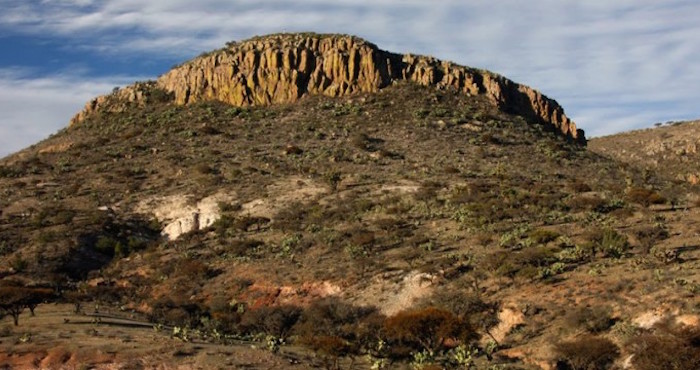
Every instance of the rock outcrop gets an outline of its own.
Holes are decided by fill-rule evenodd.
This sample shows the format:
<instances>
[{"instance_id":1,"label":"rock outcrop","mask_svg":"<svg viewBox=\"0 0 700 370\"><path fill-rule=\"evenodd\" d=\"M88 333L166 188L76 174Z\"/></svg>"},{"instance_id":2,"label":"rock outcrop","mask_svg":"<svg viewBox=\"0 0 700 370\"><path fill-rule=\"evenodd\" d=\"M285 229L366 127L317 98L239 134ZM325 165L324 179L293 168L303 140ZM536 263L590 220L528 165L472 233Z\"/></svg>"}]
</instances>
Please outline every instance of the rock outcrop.
<instances>
[{"instance_id":1,"label":"rock outcrop","mask_svg":"<svg viewBox=\"0 0 700 370\"><path fill-rule=\"evenodd\" d=\"M381 50L373 44L353 36L306 34L281 34L255 38L238 43L229 43L226 48L203 55L172 69L157 79L154 85L172 95L177 104L186 104L204 100L217 100L237 106L247 106L294 102L306 95L320 94L335 97L361 92L375 92L398 80L407 80L441 89L453 89L470 95L485 94L503 111L523 116L529 120L544 125L579 143L585 143L585 136L567 116L557 102L528 87L487 71L467 67L425 56L403 55ZM119 111L122 101L141 104L148 98L142 83L121 89L106 97L98 97L87 104L84 110L72 119L71 124L77 124L93 113L100 110Z\"/></svg>"},{"instance_id":2,"label":"rock outcrop","mask_svg":"<svg viewBox=\"0 0 700 370\"><path fill-rule=\"evenodd\" d=\"M169 240L174 240L178 238L183 234L193 231L201 230L211 226L221 217L219 204L231 202L235 198L234 194L218 193L194 202L191 195L176 195L164 197L158 197L145 200L140 203L136 210L138 213L147 214L153 214L156 218L165 225L161 234Z\"/></svg>"}]
</instances>

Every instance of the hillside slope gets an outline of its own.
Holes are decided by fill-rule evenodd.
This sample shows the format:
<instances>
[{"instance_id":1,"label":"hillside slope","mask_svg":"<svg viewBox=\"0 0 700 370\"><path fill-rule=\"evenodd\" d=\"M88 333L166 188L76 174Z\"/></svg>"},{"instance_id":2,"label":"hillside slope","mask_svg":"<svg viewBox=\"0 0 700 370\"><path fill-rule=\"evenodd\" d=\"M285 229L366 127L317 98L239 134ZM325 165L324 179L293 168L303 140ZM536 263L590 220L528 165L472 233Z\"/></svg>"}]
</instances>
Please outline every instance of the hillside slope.
<instances>
[{"instance_id":1,"label":"hillside slope","mask_svg":"<svg viewBox=\"0 0 700 370\"><path fill-rule=\"evenodd\" d=\"M297 101L239 107L214 99L177 100L177 92L164 90L160 82L140 83L98 100L69 127L46 140L0 161L0 289L51 287L58 293L51 299L86 306L154 324L165 338L151 349L139 345L130 357L124 341L114 346L127 354L99 352L125 337L143 344L145 332L126 326L121 333L95 326L95 332L73 329L86 318L40 306L35 319L22 314L18 328L8 319L0 333L0 362L75 364L78 357L96 366L205 366L228 356L231 364L261 368L334 366L407 368L432 363L449 368L465 367L471 360L480 368L530 369L572 363L582 354L595 352L599 367L622 363L632 353L640 367L652 361L639 354L658 354L644 344L678 338L674 351L658 345L660 351L684 359L683 366L696 361L700 252L697 245L700 212L688 202L677 208L663 197L674 185L660 176L649 189L648 173L591 151L529 114L517 115L497 103L488 93L466 94L462 90L402 80L371 91L355 90L349 95L304 94ZM252 340L271 351L259 363L245 365L240 357ZM41 331L44 309L51 329L62 314L73 338ZM254 45L278 44L279 36L254 41ZM171 341L182 340L183 348L167 353ZM685 199L694 199L693 188L683 188ZM90 347L91 337L99 337L101 347ZM208 55L189 63L205 63Z\"/></svg>"},{"instance_id":2,"label":"hillside slope","mask_svg":"<svg viewBox=\"0 0 700 370\"><path fill-rule=\"evenodd\" d=\"M684 181L694 185L700 183L700 155L697 150L700 145L700 121L691 121L687 122L676 122L670 125L649 129L632 131L593 139L590 149L599 153L667 177L674 180Z\"/></svg>"}]
</instances>

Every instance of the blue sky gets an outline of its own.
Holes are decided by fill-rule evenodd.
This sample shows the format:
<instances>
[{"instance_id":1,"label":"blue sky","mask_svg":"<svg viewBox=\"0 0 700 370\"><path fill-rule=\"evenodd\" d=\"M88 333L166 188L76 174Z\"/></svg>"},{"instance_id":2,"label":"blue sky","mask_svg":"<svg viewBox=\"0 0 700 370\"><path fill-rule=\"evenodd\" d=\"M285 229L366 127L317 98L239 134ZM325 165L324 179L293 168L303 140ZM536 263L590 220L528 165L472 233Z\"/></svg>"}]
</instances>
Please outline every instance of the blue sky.
<instances>
[{"instance_id":1,"label":"blue sky","mask_svg":"<svg viewBox=\"0 0 700 370\"><path fill-rule=\"evenodd\" d=\"M19 150L59 130L90 98L137 80L154 79L174 65L206 51L224 46L225 42L267 33L305 31L346 33L361 36L389 51L427 54L469 66L485 68L535 88L559 101L571 118L592 137L649 126L658 121L700 118L700 2L693 0L587 0L489 0L456 1L370 0L290 0L268 1L238 0L149 0L0 0L0 156Z\"/></svg>"}]
</instances>

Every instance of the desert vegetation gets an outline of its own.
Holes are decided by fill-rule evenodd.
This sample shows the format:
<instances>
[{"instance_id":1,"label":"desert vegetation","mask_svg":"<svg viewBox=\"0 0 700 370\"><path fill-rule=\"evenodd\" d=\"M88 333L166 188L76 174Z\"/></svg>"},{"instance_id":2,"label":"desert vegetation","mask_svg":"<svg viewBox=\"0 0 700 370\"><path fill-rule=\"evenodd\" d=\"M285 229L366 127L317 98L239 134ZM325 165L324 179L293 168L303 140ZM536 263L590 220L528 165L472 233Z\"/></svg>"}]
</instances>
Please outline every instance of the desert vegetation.
<instances>
[{"instance_id":1,"label":"desert vegetation","mask_svg":"<svg viewBox=\"0 0 700 370\"><path fill-rule=\"evenodd\" d=\"M137 317L165 338L190 345L255 346L276 357L295 350L307 364L329 368L462 368L527 369L537 361L572 369L613 368L629 357L638 368L659 369L659 362L678 358L677 370L697 362L695 331L683 326L643 327L634 320L663 303L665 312L697 316L698 268L696 187L602 156L523 118L500 111L486 98L399 82L375 94L359 94L343 98L307 97L294 104L240 108L212 101L178 106L157 90L151 103L93 116L16 155L0 160L0 290L0 311L10 326L24 327L24 313L42 302L69 303L69 313L92 314L94 305ZM160 233L173 223L151 204L161 198L184 195L184 208L219 192L230 196L215 207L218 217L210 222L200 210L197 221L201 226L170 240ZM195 358L182 350L173 361Z\"/></svg>"}]
</instances>

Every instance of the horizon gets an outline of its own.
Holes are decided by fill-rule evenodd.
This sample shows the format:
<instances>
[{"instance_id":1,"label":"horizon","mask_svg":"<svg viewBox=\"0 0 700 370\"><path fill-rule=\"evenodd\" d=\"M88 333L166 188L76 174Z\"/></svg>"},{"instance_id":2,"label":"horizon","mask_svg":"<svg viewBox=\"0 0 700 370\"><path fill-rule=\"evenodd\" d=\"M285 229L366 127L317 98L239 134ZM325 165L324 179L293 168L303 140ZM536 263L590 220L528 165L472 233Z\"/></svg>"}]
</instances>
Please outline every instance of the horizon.
<instances>
[{"instance_id":1,"label":"horizon","mask_svg":"<svg viewBox=\"0 0 700 370\"><path fill-rule=\"evenodd\" d=\"M316 0L255 2L244 0L229 2L206 0L195 5L182 0L141 4L128 0L116 0L105 3L91 0L29 1L18 4L7 0L0 0L5 10L0 17L0 110L0 158L41 140L67 126L69 119L94 97L138 80L153 79L178 64L230 42L273 33L306 31L357 35L387 51L428 55L467 66L486 69L533 88L558 101L568 115L589 138L651 127L658 122L700 119L700 108L696 103L700 97L700 66L687 62L700 58L700 4L685 0L663 5L653 1L588 2L584 4L538 0L526 4L508 0L493 4L465 4L449 0L436 5L415 1L340 1L330 4Z\"/></svg>"}]
</instances>

